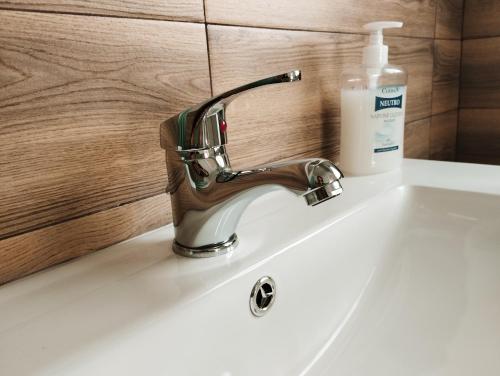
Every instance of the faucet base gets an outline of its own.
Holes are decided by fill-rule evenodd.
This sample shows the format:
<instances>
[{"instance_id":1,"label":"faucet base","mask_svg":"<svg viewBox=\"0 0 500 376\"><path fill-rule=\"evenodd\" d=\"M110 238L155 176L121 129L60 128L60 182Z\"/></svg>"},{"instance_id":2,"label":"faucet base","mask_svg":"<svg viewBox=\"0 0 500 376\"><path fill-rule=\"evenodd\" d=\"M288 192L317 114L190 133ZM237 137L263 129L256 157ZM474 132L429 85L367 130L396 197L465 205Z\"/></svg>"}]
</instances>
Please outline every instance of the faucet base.
<instances>
[{"instance_id":1,"label":"faucet base","mask_svg":"<svg viewBox=\"0 0 500 376\"><path fill-rule=\"evenodd\" d=\"M185 257L198 258L203 258L212 257L225 254L231 252L237 247L238 243L238 238L236 234L233 234L227 241L219 243L206 245L201 247L187 247L180 244L176 241L172 244L172 248L175 253Z\"/></svg>"}]
</instances>

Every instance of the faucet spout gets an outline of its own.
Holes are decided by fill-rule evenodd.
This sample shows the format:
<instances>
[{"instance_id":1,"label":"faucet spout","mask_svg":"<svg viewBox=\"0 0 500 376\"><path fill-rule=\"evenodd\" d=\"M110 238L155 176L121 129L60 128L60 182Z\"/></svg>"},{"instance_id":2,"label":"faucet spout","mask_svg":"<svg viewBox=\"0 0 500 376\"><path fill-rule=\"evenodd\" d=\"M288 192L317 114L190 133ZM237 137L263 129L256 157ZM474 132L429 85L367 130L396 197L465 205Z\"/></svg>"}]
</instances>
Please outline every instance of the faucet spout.
<instances>
[{"instance_id":1,"label":"faucet spout","mask_svg":"<svg viewBox=\"0 0 500 376\"><path fill-rule=\"evenodd\" d=\"M207 257L226 252L234 248L237 243L236 228L245 209L252 201L266 193L279 189L287 189L304 198L308 205L314 206L342 193L340 180L343 176L341 171L330 161L317 158L282 162L234 172L226 163L223 154L212 158L191 161L185 165L185 175L172 186L170 191L172 200L176 237L173 248L176 253L191 257Z\"/></svg>"},{"instance_id":2,"label":"faucet spout","mask_svg":"<svg viewBox=\"0 0 500 376\"><path fill-rule=\"evenodd\" d=\"M339 180L344 177L342 173L330 160L318 158L308 159L275 163L253 169L234 172L224 172L217 177L220 182L227 182L234 181L236 186L242 190L249 189L257 186L266 185L277 185L288 189L305 198L306 202L309 206L314 206L318 204L342 193L342 187Z\"/></svg>"}]
</instances>

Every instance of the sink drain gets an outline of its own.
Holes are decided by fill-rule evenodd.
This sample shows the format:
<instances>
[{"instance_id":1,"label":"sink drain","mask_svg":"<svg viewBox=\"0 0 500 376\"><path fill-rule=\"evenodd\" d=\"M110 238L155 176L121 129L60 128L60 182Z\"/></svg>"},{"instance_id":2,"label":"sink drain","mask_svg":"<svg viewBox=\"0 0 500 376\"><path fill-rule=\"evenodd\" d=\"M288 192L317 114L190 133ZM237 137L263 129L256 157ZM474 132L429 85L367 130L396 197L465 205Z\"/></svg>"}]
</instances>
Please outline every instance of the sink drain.
<instances>
[{"instance_id":1,"label":"sink drain","mask_svg":"<svg viewBox=\"0 0 500 376\"><path fill-rule=\"evenodd\" d=\"M274 302L276 295L276 288L274 280L268 276L264 276L257 281L254 286L251 293L250 298L250 307L251 311L254 315L259 317L264 315L272 306Z\"/></svg>"}]
</instances>

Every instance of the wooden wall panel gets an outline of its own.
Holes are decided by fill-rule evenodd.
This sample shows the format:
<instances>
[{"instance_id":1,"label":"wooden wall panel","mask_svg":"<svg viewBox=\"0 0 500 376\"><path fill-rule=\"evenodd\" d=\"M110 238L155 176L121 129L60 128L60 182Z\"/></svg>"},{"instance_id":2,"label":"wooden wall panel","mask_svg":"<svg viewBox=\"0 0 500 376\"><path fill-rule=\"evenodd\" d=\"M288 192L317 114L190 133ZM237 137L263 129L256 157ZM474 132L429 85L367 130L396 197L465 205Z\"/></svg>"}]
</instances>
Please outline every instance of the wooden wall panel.
<instances>
[{"instance_id":1,"label":"wooden wall panel","mask_svg":"<svg viewBox=\"0 0 500 376\"><path fill-rule=\"evenodd\" d=\"M500 2L497 0L466 0L465 12L464 15L463 38L480 37L500 36Z\"/></svg>"},{"instance_id":2,"label":"wooden wall panel","mask_svg":"<svg viewBox=\"0 0 500 376\"><path fill-rule=\"evenodd\" d=\"M0 0L0 8L6 9L33 10L48 12L54 12L99 15L108 15L122 17L145 18L200 22L204 22L203 0L130 0L126 1L116 0L69 0L65 1L55 0Z\"/></svg>"},{"instance_id":3,"label":"wooden wall panel","mask_svg":"<svg viewBox=\"0 0 500 376\"><path fill-rule=\"evenodd\" d=\"M238 98L229 111L229 150L235 168L283 159L316 156L337 159L339 146L339 74L345 67L359 63L366 36L360 34L362 24L379 19L399 19L405 22L404 29L390 31L386 40L390 47L392 62L408 68L409 78L405 155L412 158L447 157L453 147L451 109L456 107L458 41L440 41L432 38L460 39L461 0L389 0L382 4L369 0L311 1L259 0L170 0L119 1L71 0L64 2L52 0L0 0L0 19L0 283L96 250L171 221L169 201L163 192L166 184L164 157L158 143L158 127L162 120L210 96L212 86L215 94L258 78L296 68L303 69L303 82L266 88ZM224 24L207 26L212 78L210 82L205 25L174 21L204 22L204 4L208 23Z\"/></svg>"},{"instance_id":4,"label":"wooden wall panel","mask_svg":"<svg viewBox=\"0 0 500 376\"><path fill-rule=\"evenodd\" d=\"M457 160L466 162L479 163L500 164L500 109L460 109L459 126L457 144Z\"/></svg>"},{"instance_id":5,"label":"wooden wall panel","mask_svg":"<svg viewBox=\"0 0 500 376\"><path fill-rule=\"evenodd\" d=\"M460 111L457 147L457 159L464 162L487 163L500 164L500 31L500 2L493 0L466 0L464 19L463 37L476 39L465 39L463 43L461 79Z\"/></svg>"},{"instance_id":6,"label":"wooden wall panel","mask_svg":"<svg viewBox=\"0 0 500 376\"><path fill-rule=\"evenodd\" d=\"M424 118L426 119L419 120L405 124L404 147L404 158L425 159L429 159L429 140L430 122L430 118Z\"/></svg>"},{"instance_id":7,"label":"wooden wall panel","mask_svg":"<svg viewBox=\"0 0 500 376\"><path fill-rule=\"evenodd\" d=\"M500 102L500 37L489 38L465 40L463 42L461 81L460 104L460 108L500 108Z\"/></svg>"},{"instance_id":8,"label":"wooden wall panel","mask_svg":"<svg viewBox=\"0 0 500 376\"><path fill-rule=\"evenodd\" d=\"M285 0L251 0L247 1L231 0L205 0L207 22L212 23L291 29L359 33L363 24L377 20L400 20L405 22L405 27L400 30L389 31L389 35L400 35L426 37L434 37L436 0L393 0L381 2L370 0L317 0L312 2L308 0L296 0L292 2Z\"/></svg>"},{"instance_id":9,"label":"wooden wall panel","mask_svg":"<svg viewBox=\"0 0 500 376\"><path fill-rule=\"evenodd\" d=\"M463 12L464 0L437 0L436 21L435 38L450 39L461 39L462 29Z\"/></svg>"},{"instance_id":10,"label":"wooden wall panel","mask_svg":"<svg viewBox=\"0 0 500 376\"><path fill-rule=\"evenodd\" d=\"M434 115L432 117L430 129L430 159L436 160L453 161L455 160L456 148L456 141L458 117L458 110L453 110L445 113Z\"/></svg>"},{"instance_id":11,"label":"wooden wall panel","mask_svg":"<svg viewBox=\"0 0 500 376\"><path fill-rule=\"evenodd\" d=\"M433 78L432 101L432 113L435 114L450 111L458 108L459 95L460 73L461 41L457 40L434 40L434 61Z\"/></svg>"},{"instance_id":12,"label":"wooden wall panel","mask_svg":"<svg viewBox=\"0 0 500 376\"><path fill-rule=\"evenodd\" d=\"M240 166L271 161L291 157L319 155L336 159L339 146L339 78L342 70L361 59L361 48L364 44L364 36L358 35L248 28L209 25L208 32L213 89L216 94L255 79L297 68L304 70L302 82L262 88L238 99L228 110L229 126L229 149L236 164ZM391 48L391 61L406 67L410 73L408 96L407 121L412 121L429 117L431 112L432 60L432 41L427 39L397 38L386 38Z\"/></svg>"},{"instance_id":13,"label":"wooden wall panel","mask_svg":"<svg viewBox=\"0 0 500 376\"><path fill-rule=\"evenodd\" d=\"M159 123L164 119L209 96L210 89L204 25L141 20L0 11L0 201L0 238L96 212L164 192L166 177L163 152L159 146Z\"/></svg>"},{"instance_id":14,"label":"wooden wall panel","mask_svg":"<svg viewBox=\"0 0 500 376\"><path fill-rule=\"evenodd\" d=\"M115 208L103 211L55 225L46 227L20 235L0 240L0 284L61 262L90 253L107 246L154 229L171 221L170 210L170 200L166 194L162 194Z\"/></svg>"}]
</instances>

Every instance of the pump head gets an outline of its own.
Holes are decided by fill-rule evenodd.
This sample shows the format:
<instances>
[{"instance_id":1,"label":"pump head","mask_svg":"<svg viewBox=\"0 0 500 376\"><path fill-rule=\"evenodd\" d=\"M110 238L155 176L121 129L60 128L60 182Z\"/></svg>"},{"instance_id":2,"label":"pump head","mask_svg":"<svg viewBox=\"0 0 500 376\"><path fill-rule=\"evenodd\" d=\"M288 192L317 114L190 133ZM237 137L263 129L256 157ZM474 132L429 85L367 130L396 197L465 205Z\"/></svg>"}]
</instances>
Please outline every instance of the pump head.
<instances>
[{"instance_id":1,"label":"pump head","mask_svg":"<svg viewBox=\"0 0 500 376\"><path fill-rule=\"evenodd\" d=\"M383 30L389 28L400 28L403 26L403 22L391 21L380 21L378 22L372 22L364 25L363 28L370 32L369 43L363 50L363 64L369 66L382 66L388 63L388 46L383 44Z\"/></svg>"}]
</instances>

